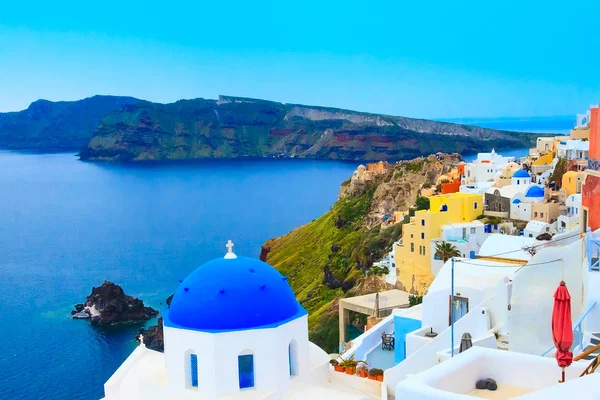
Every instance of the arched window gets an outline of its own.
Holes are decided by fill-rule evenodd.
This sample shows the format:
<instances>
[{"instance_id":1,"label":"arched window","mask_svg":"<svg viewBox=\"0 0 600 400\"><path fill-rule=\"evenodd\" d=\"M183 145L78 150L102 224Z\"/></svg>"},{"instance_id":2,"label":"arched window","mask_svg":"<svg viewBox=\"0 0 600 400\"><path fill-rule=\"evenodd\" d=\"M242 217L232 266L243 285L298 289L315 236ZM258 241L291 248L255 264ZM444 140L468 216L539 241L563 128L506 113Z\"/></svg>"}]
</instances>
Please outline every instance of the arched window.
<instances>
[{"instance_id":1,"label":"arched window","mask_svg":"<svg viewBox=\"0 0 600 400\"><path fill-rule=\"evenodd\" d=\"M254 367L253 354L250 352L242 352L238 357L239 388L241 389L250 388L254 387Z\"/></svg>"},{"instance_id":2,"label":"arched window","mask_svg":"<svg viewBox=\"0 0 600 400\"><path fill-rule=\"evenodd\" d=\"M288 346L289 360L289 370L290 376L295 376L298 374L297 357L297 342L293 339Z\"/></svg>"}]
</instances>

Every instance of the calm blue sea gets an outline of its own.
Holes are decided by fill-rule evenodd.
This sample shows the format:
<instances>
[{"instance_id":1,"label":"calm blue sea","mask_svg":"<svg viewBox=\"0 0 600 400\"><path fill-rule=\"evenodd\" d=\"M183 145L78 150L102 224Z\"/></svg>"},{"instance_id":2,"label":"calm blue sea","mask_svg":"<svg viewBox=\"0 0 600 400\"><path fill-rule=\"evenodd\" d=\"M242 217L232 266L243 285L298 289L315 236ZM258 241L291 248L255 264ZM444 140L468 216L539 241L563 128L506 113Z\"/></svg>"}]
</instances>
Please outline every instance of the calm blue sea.
<instances>
[{"instance_id":1,"label":"calm blue sea","mask_svg":"<svg viewBox=\"0 0 600 400\"><path fill-rule=\"evenodd\" d=\"M257 160L131 165L82 163L72 154L31 154L0 151L0 399L80 399L91 400L103 397L103 384L135 347L133 337L142 326L92 328L87 321L71 320L72 305L82 302L92 289L107 279L122 285L126 292L159 309L181 279L203 262L224 255L226 240L233 239L237 254L259 257L261 243L270 238L281 235L321 215L335 202L340 183L351 175L356 164L321 161ZM528 152L523 149L500 154L522 156Z\"/></svg>"},{"instance_id":2,"label":"calm blue sea","mask_svg":"<svg viewBox=\"0 0 600 400\"><path fill-rule=\"evenodd\" d=\"M207 260L224 255L227 238L234 241L236 254L259 257L261 244L269 238L281 235L323 214L335 202L340 183L350 176L356 165L349 163L306 161L220 161L130 166L79 162L72 154L26 154L0 151L0 399L98 399L103 397L103 384L135 347L133 337L141 326L97 329L86 321L72 320L70 314L73 304L82 302L94 286L107 279L122 285L126 292L157 308L189 272Z\"/></svg>"}]
</instances>

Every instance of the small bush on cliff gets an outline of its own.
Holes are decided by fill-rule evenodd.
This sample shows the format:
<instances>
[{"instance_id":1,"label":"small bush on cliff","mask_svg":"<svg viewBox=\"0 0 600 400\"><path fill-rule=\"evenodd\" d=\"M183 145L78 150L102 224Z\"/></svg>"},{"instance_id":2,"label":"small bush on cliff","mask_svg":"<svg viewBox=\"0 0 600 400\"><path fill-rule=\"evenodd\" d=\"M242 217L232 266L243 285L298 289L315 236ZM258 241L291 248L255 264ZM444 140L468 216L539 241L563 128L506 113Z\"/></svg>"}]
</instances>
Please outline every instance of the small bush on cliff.
<instances>
[{"instance_id":1,"label":"small bush on cliff","mask_svg":"<svg viewBox=\"0 0 600 400\"><path fill-rule=\"evenodd\" d=\"M415 205L416 205L416 210L428 210L430 207L430 199L426 197L420 196L418 197L417 197Z\"/></svg>"}]
</instances>

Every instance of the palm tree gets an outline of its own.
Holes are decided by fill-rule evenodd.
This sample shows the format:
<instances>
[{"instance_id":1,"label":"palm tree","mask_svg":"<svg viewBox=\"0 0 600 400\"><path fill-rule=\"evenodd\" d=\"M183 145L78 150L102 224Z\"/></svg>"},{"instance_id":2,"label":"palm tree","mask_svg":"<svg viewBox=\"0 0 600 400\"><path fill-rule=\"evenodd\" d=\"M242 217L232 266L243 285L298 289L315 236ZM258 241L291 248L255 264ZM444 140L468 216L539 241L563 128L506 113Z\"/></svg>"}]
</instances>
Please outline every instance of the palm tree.
<instances>
[{"instance_id":1,"label":"palm tree","mask_svg":"<svg viewBox=\"0 0 600 400\"><path fill-rule=\"evenodd\" d=\"M444 264L450 259L454 257L461 257L462 255L456 246L450 243L445 241L441 241L436 243L435 253L434 256L442 260Z\"/></svg>"}]
</instances>

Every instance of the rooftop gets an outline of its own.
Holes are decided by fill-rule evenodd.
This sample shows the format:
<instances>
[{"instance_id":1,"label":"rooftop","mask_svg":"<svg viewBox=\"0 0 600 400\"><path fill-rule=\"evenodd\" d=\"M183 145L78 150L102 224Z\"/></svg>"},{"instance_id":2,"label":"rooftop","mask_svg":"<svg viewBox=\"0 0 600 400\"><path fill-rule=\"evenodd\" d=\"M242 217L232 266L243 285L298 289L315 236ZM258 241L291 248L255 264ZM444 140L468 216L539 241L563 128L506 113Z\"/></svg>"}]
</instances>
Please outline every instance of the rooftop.
<instances>
[{"instance_id":1,"label":"rooftop","mask_svg":"<svg viewBox=\"0 0 600 400\"><path fill-rule=\"evenodd\" d=\"M340 299L340 303L344 308L367 315L373 315L375 311L375 307L376 293ZM410 293L395 289L379 293L379 305L380 311L385 310L390 310L397 308L407 307L409 304L409 299Z\"/></svg>"}]
</instances>

